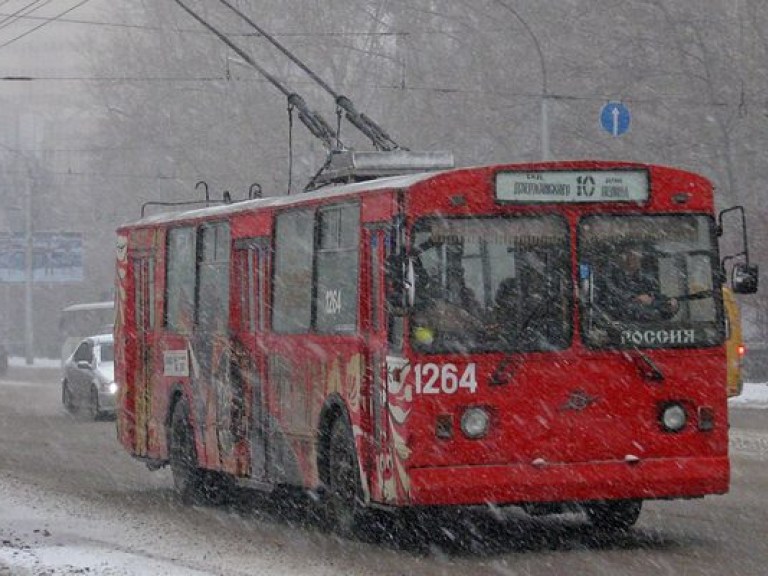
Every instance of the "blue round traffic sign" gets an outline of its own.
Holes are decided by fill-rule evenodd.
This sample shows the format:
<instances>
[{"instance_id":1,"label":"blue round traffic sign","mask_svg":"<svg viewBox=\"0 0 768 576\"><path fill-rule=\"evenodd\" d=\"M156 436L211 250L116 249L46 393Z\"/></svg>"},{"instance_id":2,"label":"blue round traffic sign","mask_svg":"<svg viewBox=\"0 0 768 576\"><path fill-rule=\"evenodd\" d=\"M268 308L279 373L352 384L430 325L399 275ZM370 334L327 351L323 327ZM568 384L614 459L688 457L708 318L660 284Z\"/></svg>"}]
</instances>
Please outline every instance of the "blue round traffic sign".
<instances>
[{"instance_id":1,"label":"blue round traffic sign","mask_svg":"<svg viewBox=\"0 0 768 576\"><path fill-rule=\"evenodd\" d=\"M614 136L619 136L625 133L629 130L631 119L629 108L621 102L611 101L604 105L600 114L600 122L601 126L605 131Z\"/></svg>"}]
</instances>

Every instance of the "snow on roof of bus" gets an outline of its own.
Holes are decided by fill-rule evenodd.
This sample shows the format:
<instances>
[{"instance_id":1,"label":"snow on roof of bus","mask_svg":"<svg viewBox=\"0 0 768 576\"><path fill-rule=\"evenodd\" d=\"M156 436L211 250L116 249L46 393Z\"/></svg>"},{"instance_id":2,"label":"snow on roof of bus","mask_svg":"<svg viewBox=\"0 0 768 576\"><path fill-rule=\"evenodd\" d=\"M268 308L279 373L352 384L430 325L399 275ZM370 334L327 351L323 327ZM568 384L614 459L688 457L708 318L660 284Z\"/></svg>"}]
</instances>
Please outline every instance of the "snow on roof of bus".
<instances>
[{"instance_id":1,"label":"snow on roof of bus","mask_svg":"<svg viewBox=\"0 0 768 576\"><path fill-rule=\"evenodd\" d=\"M289 196L276 196L250 200L236 201L230 204L220 205L177 212L164 212L144 217L126 225L131 226L150 224L158 224L182 220L202 218L211 216L232 214L252 208L278 207L285 206L308 200L342 196L346 194L362 191L380 191L378 190L405 188L450 170L446 170L387 177L353 183L327 186L311 192L293 194Z\"/></svg>"},{"instance_id":2,"label":"snow on roof of bus","mask_svg":"<svg viewBox=\"0 0 768 576\"><path fill-rule=\"evenodd\" d=\"M105 309L114 308L114 301L101 301L99 302L81 303L68 306L62 309L62 312L84 311L89 310Z\"/></svg>"},{"instance_id":3,"label":"snow on roof of bus","mask_svg":"<svg viewBox=\"0 0 768 576\"><path fill-rule=\"evenodd\" d=\"M233 214L255 208L285 207L308 200L337 197L356 192L373 192L388 189L403 189L439 176L452 173L456 174L487 169L497 169L544 170L549 168L558 170L569 169L636 168L650 167L670 169L661 165L653 165L641 162L592 159L574 159L558 161L543 161L519 163L506 163L457 167L449 169L390 176L348 184L330 185L311 192L238 201L228 204L219 204L215 206L170 212L161 212L127 223L119 228L168 223Z\"/></svg>"}]
</instances>

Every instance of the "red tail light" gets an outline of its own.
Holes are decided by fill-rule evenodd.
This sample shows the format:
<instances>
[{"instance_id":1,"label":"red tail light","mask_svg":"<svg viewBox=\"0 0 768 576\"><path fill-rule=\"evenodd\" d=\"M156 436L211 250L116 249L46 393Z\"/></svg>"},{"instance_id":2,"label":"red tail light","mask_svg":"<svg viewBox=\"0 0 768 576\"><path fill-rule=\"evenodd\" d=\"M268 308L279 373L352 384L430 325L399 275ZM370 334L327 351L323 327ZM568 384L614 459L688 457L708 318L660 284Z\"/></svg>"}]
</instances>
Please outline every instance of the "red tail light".
<instances>
[{"instance_id":1,"label":"red tail light","mask_svg":"<svg viewBox=\"0 0 768 576\"><path fill-rule=\"evenodd\" d=\"M738 349L738 355L741 357L745 356L746 348L744 345L739 345L737 351Z\"/></svg>"}]
</instances>

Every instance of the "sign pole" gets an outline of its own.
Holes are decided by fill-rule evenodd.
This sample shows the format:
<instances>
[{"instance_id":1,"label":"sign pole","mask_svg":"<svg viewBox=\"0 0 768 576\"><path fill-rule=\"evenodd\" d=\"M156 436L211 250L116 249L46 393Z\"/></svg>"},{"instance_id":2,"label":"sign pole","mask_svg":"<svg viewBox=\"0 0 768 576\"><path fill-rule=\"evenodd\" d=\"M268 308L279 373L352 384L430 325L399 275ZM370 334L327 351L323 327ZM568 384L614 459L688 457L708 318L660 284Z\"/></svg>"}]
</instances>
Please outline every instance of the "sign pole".
<instances>
[{"instance_id":1,"label":"sign pole","mask_svg":"<svg viewBox=\"0 0 768 576\"><path fill-rule=\"evenodd\" d=\"M541 137L542 159L546 161L551 159L550 147L549 128L548 111L547 96L546 93L542 95L541 104Z\"/></svg>"}]
</instances>

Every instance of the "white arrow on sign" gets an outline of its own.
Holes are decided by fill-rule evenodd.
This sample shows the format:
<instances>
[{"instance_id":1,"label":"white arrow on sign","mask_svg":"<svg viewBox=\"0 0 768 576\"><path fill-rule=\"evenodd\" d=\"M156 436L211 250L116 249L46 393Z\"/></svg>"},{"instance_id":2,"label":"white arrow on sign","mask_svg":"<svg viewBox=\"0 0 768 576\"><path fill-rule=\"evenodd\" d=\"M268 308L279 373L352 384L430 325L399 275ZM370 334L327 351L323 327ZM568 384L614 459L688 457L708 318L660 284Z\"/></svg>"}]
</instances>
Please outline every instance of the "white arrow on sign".
<instances>
[{"instance_id":1,"label":"white arrow on sign","mask_svg":"<svg viewBox=\"0 0 768 576\"><path fill-rule=\"evenodd\" d=\"M613 127L613 136L619 136L619 119L620 113L619 108L615 107L612 109Z\"/></svg>"}]
</instances>

